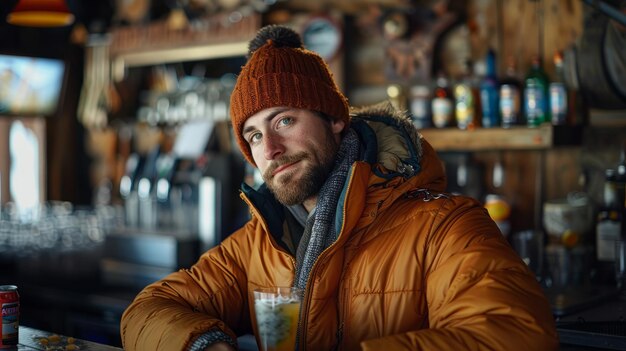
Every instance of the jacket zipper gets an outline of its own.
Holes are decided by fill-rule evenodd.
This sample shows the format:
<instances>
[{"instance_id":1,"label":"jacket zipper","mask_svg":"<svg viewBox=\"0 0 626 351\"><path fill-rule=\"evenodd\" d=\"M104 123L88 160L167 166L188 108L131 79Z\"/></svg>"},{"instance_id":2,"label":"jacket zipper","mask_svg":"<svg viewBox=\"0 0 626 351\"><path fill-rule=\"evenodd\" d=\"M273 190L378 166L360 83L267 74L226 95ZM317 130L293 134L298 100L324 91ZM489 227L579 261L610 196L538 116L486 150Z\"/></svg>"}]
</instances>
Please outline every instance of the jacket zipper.
<instances>
[{"instance_id":1,"label":"jacket zipper","mask_svg":"<svg viewBox=\"0 0 626 351\"><path fill-rule=\"evenodd\" d=\"M341 321L338 328L336 336L337 340L337 342L335 350L340 350L341 348L342 341L343 335L344 322L342 321Z\"/></svg>"},{"instance_id":2,"label":"jacket zipper","mask_svg":"<svg viewBox=\"0 0 626 351\"><path fill-rule=\"evenodd\" d=\"M419 199L421 198L423 202L428 202L432 200L436 200L442 198L449 198L449 195L442 193L434 193L436 194L431 193L428 189L421 188L419 189L413 189L407 192L404 196L406 198L415 198Z\"/></svg>"},{"instance_id":3,"label":"jacket zipper","mask_svg":"<svg viewBox=\"0 0 626 351\"><path fill-rule=\"evenodd\" d=\"M309 279L307 282L301 308L300 318L299 325L297 333L296 340L298 340L298 350L305 350L305 335L302 331L307 329L308 319L305 312L309 310L309 306L311 301L310 297L311 285L310 277L314 276L315 269L319 260L319 258L323 255L335 245L333 244L320 253L320 254L313 264L313 267L309 275Z\"/></svg>"},{"instance_id":4,"label":"jacket zipper","mask_svg":"<svg viewBox=\"0 0 626 351\"><path fill-rule=\"evenodd\" d=\"M339 325L336 337L337 341L335 350L341 350L343 342L343 335L348 305L349 307L348 300L349 292L351 288L351 282L349 279L348 282L347 287L342 289L339 310L339 318L338 323Z\"/></svg>"}]
</instances>

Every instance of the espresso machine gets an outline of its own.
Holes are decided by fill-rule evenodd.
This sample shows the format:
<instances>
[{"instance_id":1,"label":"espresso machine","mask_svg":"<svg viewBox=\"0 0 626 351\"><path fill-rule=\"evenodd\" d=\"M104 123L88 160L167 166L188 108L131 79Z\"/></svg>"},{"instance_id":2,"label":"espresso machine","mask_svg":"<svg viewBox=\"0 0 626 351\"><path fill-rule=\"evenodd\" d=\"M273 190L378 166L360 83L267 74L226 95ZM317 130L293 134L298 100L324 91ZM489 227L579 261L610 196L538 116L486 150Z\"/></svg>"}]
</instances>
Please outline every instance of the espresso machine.
<instances>
[{"instance_id":1,"label":"espresso machine","mask_svg":"<svg viewBox=\"0 0 626 351\"><path fill-rule=\"evenodd\" d=\"M241 223L234 223L234 219L239 217L233 204L238 194L237 190L243 178L243 164L236 155L214 148L215 138L208 134L205 138L185 138L204 145L191 152L182 146L166 153L156 148L144 156L131 155L128 160L126 172L120 184L120 193L123 199L126 217L125 226L108 233L105 245L105 254L101 266L105 283L144 286L174 271L192 265L203 252L217 245Z\"/></svg>"}]
</instances>

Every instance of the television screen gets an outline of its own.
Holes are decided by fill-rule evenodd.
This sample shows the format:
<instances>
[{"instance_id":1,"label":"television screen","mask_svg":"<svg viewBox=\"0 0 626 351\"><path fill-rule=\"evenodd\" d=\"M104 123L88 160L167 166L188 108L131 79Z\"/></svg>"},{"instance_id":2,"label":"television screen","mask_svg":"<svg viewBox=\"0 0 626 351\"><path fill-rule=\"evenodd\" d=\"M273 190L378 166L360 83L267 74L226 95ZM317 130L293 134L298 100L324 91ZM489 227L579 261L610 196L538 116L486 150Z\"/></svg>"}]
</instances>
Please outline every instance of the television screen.
<instances>
[{"instance_id":1,"label":"television screen","mask_svg":"<svg viewBox=\"0 0 626 351\"><path fill-rule=\"evenodd\" d=\"M46 116L54 114L57 109L63 85L65 66L64 61L57 59L9 55L0 54L0 115L17 115Z\"/></svg>"}]
</instances>

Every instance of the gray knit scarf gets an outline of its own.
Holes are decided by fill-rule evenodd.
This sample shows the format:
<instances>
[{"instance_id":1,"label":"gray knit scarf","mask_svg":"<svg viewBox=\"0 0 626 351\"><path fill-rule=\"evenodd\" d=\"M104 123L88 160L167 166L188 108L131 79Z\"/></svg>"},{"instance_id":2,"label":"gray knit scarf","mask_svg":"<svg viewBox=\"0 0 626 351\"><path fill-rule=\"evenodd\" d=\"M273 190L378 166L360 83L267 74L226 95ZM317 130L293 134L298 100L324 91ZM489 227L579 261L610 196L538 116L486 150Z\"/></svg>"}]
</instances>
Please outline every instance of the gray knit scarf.
<instances>
[{"instance_id":1,"label":"gray knit scarf","mask_svg":"<svg viewBox=\"0 0 626 351\"><path fill-rule=\"evenodd\" d=\"M337 239L337 235L334 224L337 205L350 169L352 165L357 159L359 151L359 141L356 132L350 129L344 137L339 148L333 169L326 181L322 186L319 192L314 214L307 219L303 234L298 246L296 254L296 270L295 287L305 289L312 266L322 251L328 247Z\"/></svg>"}]
</instances>

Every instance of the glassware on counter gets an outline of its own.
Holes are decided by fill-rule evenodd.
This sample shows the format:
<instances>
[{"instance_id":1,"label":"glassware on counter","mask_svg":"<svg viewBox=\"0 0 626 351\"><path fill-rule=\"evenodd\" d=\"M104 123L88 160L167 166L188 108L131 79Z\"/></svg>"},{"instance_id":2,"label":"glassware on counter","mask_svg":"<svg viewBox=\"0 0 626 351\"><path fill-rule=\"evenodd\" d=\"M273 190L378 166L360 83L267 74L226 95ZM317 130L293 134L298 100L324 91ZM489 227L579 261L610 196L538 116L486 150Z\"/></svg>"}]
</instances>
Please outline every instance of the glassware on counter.
<instances>
[{"instance_id":1,"label":"glassware on counter","mask_svg":"<svg viewBox=\"0 0 626 351\"><path fill-rule=\"evenodd\" d=\"M94 208L78 208L67 202L52 202L45 203L27 214L23 213L12 203L5 204L0 210L0 254L7 256L26 256L33 253L45 251L63 252L80 250L102 244L105 238L106 231L123 224L123 213L120 207L102 206Z\"/></svg>"}]
</instances>

